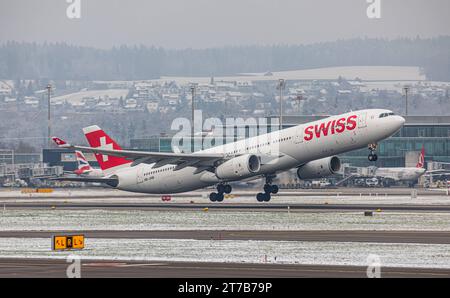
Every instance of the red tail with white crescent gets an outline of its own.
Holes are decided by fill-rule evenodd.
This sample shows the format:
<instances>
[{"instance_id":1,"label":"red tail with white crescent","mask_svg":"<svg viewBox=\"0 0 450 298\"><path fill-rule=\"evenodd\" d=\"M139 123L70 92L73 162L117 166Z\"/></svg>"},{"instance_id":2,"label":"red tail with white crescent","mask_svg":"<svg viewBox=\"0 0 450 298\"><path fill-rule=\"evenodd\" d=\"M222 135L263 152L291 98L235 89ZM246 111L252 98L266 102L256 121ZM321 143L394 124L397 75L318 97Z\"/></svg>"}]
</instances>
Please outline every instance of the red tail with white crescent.
<instances>
[{"instance_id":1,"label":"red tail with white crescent","mask_svg":"<svg viewBox=\"0 0 450 298\"><path fill-rule=\"evenodd\" d=\"M416 166L418 168L423 168L424 166L424 160L425 152L424 147L423 145L421 151L418 162Z\"/></svg>"}]
</instances>

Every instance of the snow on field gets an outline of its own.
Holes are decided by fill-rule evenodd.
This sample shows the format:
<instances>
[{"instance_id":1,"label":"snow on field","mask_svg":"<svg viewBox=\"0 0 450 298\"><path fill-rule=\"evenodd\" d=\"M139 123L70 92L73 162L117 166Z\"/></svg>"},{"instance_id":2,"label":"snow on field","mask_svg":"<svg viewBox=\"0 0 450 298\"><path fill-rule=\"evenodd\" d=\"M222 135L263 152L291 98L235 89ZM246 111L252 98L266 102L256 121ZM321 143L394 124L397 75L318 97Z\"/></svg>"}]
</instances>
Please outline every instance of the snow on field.
<instances>
[{"instance_id":1,"label":"snow on field","mask_svg":"<svg viewBox=\"0 0 450 298\"><path fill-rule=\"evenodd\" d=\"M381 266L398 267L450 268L450 245L357 243L339 242L262 241L190 240L158 239L86 239L86 248L82 251L60 252L51 252L51 239L34 238L30 239L10 238L0 238L0 258L14 257L19 258L64 258L70 255L78 255L82 257L82 261L91 259L102 260L170 261L263 263L266 255L269 263L346 265L369 266L367 257L371 254L379 255L381 262Z\"/></svg>"},{"instance_id":2,"label":"snow on field","mask_svg":"<svg viewBox=\"0 0 450 298\"><path fill-rule=\"evenodd\" d=\"M272 75L268 76L263 73L246 73L235 76L221 77L215 77L215 81L266 81L277 80L281 78L288 80L335 80L340 76L344 77L349 80L359 78L365 81L422 81L426 79L424 75L420 73L420 67L388 66L347 66L345 67L335 67L311 69L284 71L271 71ZM166 81L175 81L179 83L186 83L190 82L203 83L208 83L211 77L161 77L161 79L155 81L165 82Z\"/></svg>"},{"instance_id":3,"label":"snow on field","mask_svg":"<svg viewBox=\"0 0 450 298\"><path fill-rule=\"evenodd\" d=\"M237 211L215 211L191 210L175 211L113 210L61 210L26 209L21 210L9 209L0 212L0 231L81 230L409 230L450 231L450 213L405 213L387 212L375 213L373 217L367 217L361 212L297 212Z\"/></svg>"},{"instance_id":4,"label":"snow on field","mask_svg":"<svg viewBox=\"0 0 450 298\"><path fill-rule=\"evenodd\" d=\"M52 102L60 102L65 100L68 102L76 103L81 102L83 98L88 97L98 98L101 97L103 98L107 96L110 98L118 98L123 97L124 99L127 95L129 91L128 89L106 89L104 90L89 90L77 92L60 96L54 97L52 98Z\"/></svg>"}]
</instances>

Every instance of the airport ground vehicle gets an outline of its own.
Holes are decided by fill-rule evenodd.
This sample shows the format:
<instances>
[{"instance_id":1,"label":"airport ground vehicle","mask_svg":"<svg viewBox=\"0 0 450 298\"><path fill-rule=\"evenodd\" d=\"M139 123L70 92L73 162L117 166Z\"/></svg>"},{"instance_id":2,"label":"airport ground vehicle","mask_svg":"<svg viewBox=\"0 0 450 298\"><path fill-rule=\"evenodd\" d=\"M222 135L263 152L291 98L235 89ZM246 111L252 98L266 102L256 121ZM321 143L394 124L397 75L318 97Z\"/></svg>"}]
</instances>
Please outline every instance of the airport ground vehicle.
<instances>
[{"instance_id":1,"label":"airport ground vehicle","mask_svg":"<svg viewBox=\"0 0 450 298\"><path fill-rule=\"evenodd\" d=\"M379 182L380 181L376 178L375 177L371 178L367 178L365 181L365 184L369 187L373 187L378 186Z\"/></svg>"}]
</instances>

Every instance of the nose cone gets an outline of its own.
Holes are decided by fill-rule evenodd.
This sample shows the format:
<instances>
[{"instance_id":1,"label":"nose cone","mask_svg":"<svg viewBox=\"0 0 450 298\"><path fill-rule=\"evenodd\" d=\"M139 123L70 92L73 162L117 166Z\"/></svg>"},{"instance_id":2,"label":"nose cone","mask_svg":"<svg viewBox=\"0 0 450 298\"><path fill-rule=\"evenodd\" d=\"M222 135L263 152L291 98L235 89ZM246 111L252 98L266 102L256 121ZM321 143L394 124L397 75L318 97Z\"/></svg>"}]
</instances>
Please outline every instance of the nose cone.
<instances>
[{"instance_id":1,"label":"nose cone","mask_svg":"<svg viewBox=\"0 0 450 298\"><path fill-rule=\"evenodd\" d=\"M395 119L394 122L393 120L396 130L400 129L404 124L405 122L405 118L401 116L396 115L395 117L394 115Z\"/></svg>"},{"instance_id":2,"label":"nose cone","mask_svg":"<svg viewBox=\"0 0 450 298\"><path fill-rule=\"evenodd\" d=\"M405 118L402 117L397 115L394 115L389 117L381 118L383 122L383 126L385 127L384 132L386 133L385 138L390 136L396 133L403 126L405 122Z\"/></svg>"},{"instance_id":3,"label":"nose cone","mask_svg":"<svg viewBox=\"0 0 450 298\"><path fill-rule=\"evenodd\" d=\"M402 126L405 122L406 121L404 117L401 116L397 116L401 119L399 119L401 123Z\"/></svg>"}]
</instances>

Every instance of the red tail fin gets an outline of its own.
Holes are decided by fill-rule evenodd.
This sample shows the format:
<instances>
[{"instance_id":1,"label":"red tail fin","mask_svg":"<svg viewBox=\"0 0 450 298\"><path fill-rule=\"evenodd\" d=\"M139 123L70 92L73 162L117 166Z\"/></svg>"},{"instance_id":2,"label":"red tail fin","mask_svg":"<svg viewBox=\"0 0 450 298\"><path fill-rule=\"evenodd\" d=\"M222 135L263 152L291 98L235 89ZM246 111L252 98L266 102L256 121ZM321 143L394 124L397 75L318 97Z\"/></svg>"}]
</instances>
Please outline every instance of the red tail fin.
<instances>
[{"instance_id":1,"label":"red tail fin","mask_svg":"<svg viewBox=\"0 0 450 298\"><path fill-rule=\"evenodd\" d=\"M421 151L418 162L416 166L418 168L422 168L424 167L424 163L425 153L424 147L423 145Z\"/></svg>"},{"instance_id":2,"label":"red tail fin","mask_svg":"<svg viewBox=\"0 0 450 298\"><path fill-rule=\"evenodd\" d=\"M63 140L57 137L52 137L53 142L60 147L65 147L63 146L68 145L66 144L68 143Z\"/></svg>"},{"instance_id":3,"label":"red tail fin","mask_svg":"<svg viewBox=\"0 0 450 298\"><path fill-rule=\"evenodd\" d=\"M99 127L97 125L93 125L82 129L91 147L96 148L110 149L119 150L123 149L112 139ZM99 164L101 169L107 174L111 174L112 173L119 168L121 168L131 163L131 161L125 159L125 158L107 155L95 154L96 159Z\"/></svg>"}]
</instances>

